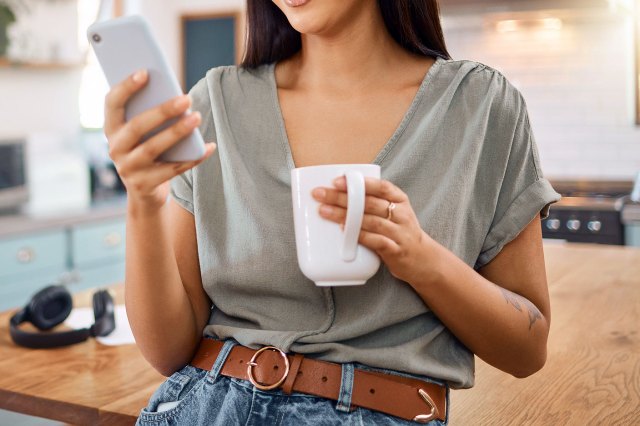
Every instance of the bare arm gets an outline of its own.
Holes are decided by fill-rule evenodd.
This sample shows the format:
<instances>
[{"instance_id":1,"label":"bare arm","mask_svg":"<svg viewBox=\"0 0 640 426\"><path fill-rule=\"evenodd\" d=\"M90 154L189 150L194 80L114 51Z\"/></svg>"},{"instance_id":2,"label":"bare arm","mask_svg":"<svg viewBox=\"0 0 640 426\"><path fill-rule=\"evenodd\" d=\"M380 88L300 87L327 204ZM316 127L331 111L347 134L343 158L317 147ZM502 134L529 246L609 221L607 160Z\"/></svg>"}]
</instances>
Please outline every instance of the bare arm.
<instances>
[{"instance_id":1,"label":"bare arm","mask_svg":"<svg viewBox=\"0 0 640 426\"><path fill-rule=\"evenodd\" d=\"M124 113L126 104L132 95L146 85L148 74L138 73L112 88L107 97L105 111L105 133L109 141L110 155L127 189L128 198L127 215L125 302L129 321L138 346L151 365L164 375L168 375L187 363L195 350L208 315L210 302L203 290L200 276L193 216L174 203L166 204L170 179L200 164L214 152L215 145L209 144L204 156L196 161L177 163L162 163L156 160L162 153L189 134L201 123L199 112L191 113L140 145L141 138L169 119L183 115L191 104L187 96L178 97L139 115L126 122Z\"/></svg>"},{"instance_id":2,"label":"bare arm","mask_svg":"<svg viewBox=\"0 0 640 426\"><path fill-rule=\"evenodd\" d=\"M138 346L149 363L166 377L189 362L196 349L209 316L211 303L202 286L198 256L194 219L193 215L172 200L158 211L146 212L144 207L129 203L127 222L127 243L125 301L130 324Z\"/></svg>"},{"instance_id":3,"label":"bare arm","mask_svg":"<svg viewBox=\"0 0 640 426\"><path fill-rule=\"evenodd\" d=\"M423 231L405 193L388 181L366 178L367 196L360 243L376 252L394 276L408 283L455 336L474 353L493 366L518 377L525 377L542 368L546 360L546 345L549 329L550 309L542 244L540 220L538 216L487 265L477 272ZM334 181L335 188L323 188L324 191L314 191L313 195L321 204L320 215L333 222L344 223L347 203L345 179L341 178ZM397 204L392 219L387 219L389 202Z\"/></svg>"},{"instance_id":4,"label":"bare arm","mask_svg":"<svg viewBox=\"0 0 640 426\"><path fill-rule=\"evenodd\" d=\"M476 272L452 253L440 246L436 251L437 273L426 279L414 282L412 286L448 328L474 353L488 363L517 377L525 377L541 369L546 360L546 347L550 321L550 309L542 244L540 220L538 216L488 264Z\"/></svg>"}]
</instances>

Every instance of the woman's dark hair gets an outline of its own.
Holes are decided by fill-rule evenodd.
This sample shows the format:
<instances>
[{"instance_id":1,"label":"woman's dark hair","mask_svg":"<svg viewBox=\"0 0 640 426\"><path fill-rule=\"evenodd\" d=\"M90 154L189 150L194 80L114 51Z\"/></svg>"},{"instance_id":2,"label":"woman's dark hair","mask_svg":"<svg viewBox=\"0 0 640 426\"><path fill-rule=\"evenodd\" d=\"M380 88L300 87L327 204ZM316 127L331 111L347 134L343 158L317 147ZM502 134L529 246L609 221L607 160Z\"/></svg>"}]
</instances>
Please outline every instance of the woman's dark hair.
<instances>
[{"instance_id":1,"label":"woman's dark hair","mask_svg":"<svg viewBox=\"0 0 640 426\"><path fill-rule=\"evenodd\" d=\"M438 4L437 0L378 0L378 4L388 31L399 44L408 51L426 56L450 58L445 43L440 21ZM247 7L247 24L248 34L245 54L241 66L248 68L254 68L264 64L275 62L288 58L300 50L301 46L301 36L290 24L280 9L271 0L248 0Z\"/></svg>"}]
</instances>

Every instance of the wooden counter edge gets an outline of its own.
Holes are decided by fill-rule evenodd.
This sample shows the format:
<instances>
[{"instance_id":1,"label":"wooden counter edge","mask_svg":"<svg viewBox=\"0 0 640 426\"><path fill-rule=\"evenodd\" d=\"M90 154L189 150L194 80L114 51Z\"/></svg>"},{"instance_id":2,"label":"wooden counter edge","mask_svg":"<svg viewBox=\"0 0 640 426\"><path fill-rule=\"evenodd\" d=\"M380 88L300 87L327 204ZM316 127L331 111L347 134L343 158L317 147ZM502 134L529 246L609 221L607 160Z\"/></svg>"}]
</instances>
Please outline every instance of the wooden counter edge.
<instances>
[{"instance_id":1,"label":"wooden counter edge","mask_svg":"<svg viewBox=\"0 0 640 426\"><path fill-rule=\"evenodd\" d=\"M71 403L30 396L26 396L6 390L0 389L0 409L3 409L24 414L78 425L85 424L97 424L99 417L98 410L83 406Z\"/></svg>"},{"instance_id":2,"label":"wooden counter edge","mask_svg":"<svg viewBox=\"0 0 640 426\"><path fill-rule=\"evenodd\" d=\"M98 416L99 419L98 424L108 426L130 426L135 424L137 420L137 417L121 413L110 411L100 409Z\"/></svg>"}]
</instances>

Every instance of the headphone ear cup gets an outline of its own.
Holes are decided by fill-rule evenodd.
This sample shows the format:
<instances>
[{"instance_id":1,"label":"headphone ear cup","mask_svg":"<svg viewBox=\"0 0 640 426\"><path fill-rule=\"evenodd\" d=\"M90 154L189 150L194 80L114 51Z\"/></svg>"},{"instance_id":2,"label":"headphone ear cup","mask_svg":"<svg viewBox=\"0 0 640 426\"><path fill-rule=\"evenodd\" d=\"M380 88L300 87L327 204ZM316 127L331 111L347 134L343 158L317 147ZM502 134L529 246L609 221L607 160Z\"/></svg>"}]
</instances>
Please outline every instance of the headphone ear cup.
<instances>
[{"instance_id":1,"label":"headphone ear cup","mask_svg":"<svg viewBox=\"0 0 640 426\"><path fill-rule=\"evenodd\" d=\"M115 328L114 302L110 294L105 290L101 290L93 294L93 306L95 322L93 329L93 336L105 336L111 333Z\"/></svg>"},{"instance_id":2,"label":"headphone ear cup","mask_svg":"<svg viewBox=\"0 0 640 426\"><path fill-rule=\"evenodd\" d=\"M106 310L107 299L108 293L104 290L99 290L93 294L93 305L94 317L97 322L104 315Z\"/></svg>"},{"instance_id":3,"label":"headphone ear cup","mask_svg":"<svg viewBox=\"0 0 640 426\"><path fill-rule=\"evenodd\" d=\"M29 319L39 330L48 330L62 323L68 316L72 309L72 299L70 294L64 286L57 285L53 285L44 288L34 295L28 305Z\"/></svg>"}]
</instances>

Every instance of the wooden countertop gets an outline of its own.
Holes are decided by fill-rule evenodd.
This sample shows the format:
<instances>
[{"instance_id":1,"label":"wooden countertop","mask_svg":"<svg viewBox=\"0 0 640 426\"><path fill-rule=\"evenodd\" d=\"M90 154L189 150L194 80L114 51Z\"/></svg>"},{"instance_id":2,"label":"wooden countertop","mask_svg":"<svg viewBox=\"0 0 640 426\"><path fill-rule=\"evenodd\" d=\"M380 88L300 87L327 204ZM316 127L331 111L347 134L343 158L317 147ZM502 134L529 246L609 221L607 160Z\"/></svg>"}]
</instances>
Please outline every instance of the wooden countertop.
<instances>
[{"instance_id":1,"label":"wooden countertop","mask_svg":"<svg viewBox=\"0 0 640 426\"><path fill-rule=\"evenodd\" d=\"M626 425L637 424L640 411L640 249L625 247L585 245L563 246L545 245L545 253L552 311L547 363L541 371L526 379L515 379L477 359L476 372L476 386L469 390L453 391L451 399L451 425L489 425L493 424L538 425Z\"/></svg>"},{"instance_id":2,"label":"wooden countertop","mask_svg":"<svg viewBox=\"0 0 640 426\"><path fill-rule=\"evenodd\" d=\"M640 415L640 249L604 246L551 244L544 246L552 305L552 321L547 365L538 373L526 379L516 379L477 360L476 387L469 390L451 391L451 425L469 425L522 424L531 425L634 424ZM29 350L14 346L8 335L9 312L0 315L0 408L36 415L75 424L133 424L138 413L164 378L147 364L135 346L106 347L92 341L72 347L52 350ZM123 286L116 286L116 301L122 302ZM78 305L88 305L90 294L84 293Z\"/></svg>"}]
</instances>

